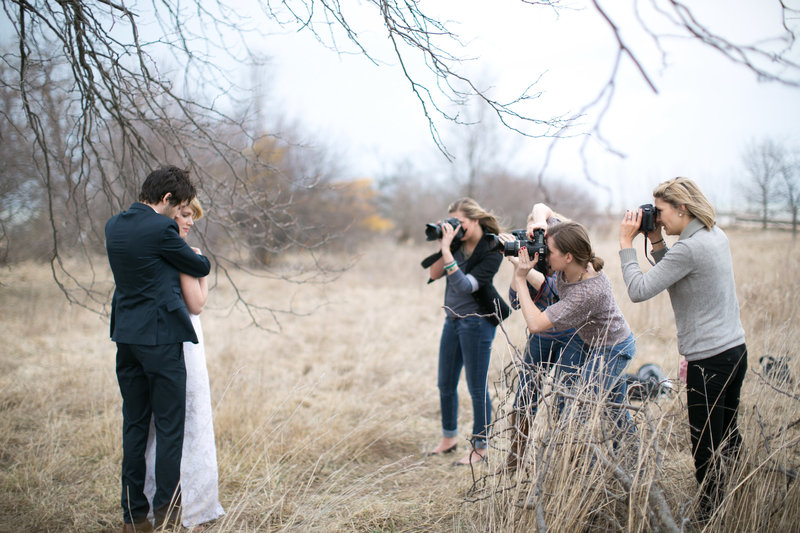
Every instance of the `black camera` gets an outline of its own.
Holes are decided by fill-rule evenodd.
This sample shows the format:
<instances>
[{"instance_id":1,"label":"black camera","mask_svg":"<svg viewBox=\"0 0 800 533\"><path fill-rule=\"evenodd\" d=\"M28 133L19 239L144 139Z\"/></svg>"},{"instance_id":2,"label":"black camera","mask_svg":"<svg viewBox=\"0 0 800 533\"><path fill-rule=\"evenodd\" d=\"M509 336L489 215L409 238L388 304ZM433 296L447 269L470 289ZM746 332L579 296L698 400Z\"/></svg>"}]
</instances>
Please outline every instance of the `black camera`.
<instances>
[{"instance_id":1,"label":"black camera","mask_svg":"<svg viewBox=\"0 0 800 533\"><path fill-rule=\"evenodd\" d=\"M655 230L656 226L656 220L658 212L658 209L651 204L644 204L639 207L642 209L642 213L639 230L646 234Z\"/></svg>"},{"instance_id":2,"label":"black camera","mask_svg":"<svg viewBox=\"0 0 800 533\"><path fill-rule=\"evenodd\" d=\"M427 223L425 229L426 241L432 241L440 239L443 237L442 224L447 223L457 230L454 241L460 241L464 236L464 230L457 218L453 217L454 218L448 218L444 220L439 224Z\"/></svg>"},{"instance_id":3,"label":"black camera","mask_svg":"<svg viewBox=\"0 0 800 533\"><path fill-rule=\"evenodd\" d=\"M534 269L547 276L547 261L548 249L545 240L545 230L540 228L533 231L533 235L530 240L525 229L514 230L510 232L515 238L515 241L505 242L501 241L497 236L494 236L494 243L490 248L491 251L501 251L505 257L511 256L518 257L520 248L526 247L531 258L537 253L539 254L538 260L534 266Z\"/></svg>"}]
</instances>

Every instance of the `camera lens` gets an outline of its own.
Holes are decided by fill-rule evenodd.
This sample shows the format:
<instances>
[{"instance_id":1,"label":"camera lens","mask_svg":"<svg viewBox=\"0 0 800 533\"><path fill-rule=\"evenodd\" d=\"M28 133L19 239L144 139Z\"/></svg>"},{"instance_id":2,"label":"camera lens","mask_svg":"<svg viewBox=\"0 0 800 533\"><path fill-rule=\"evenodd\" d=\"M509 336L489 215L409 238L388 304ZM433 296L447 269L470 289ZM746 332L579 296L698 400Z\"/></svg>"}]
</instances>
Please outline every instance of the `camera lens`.
<instances>
[{"instance_id":1,"label":"camera lens","mask_svg":"<svg viewBox=\"0 0 800 533\"><path fill-rule=\"evenodd\" d=\"M425 229L426 240L431 241L437 240L442 237L442 232L440 226L436 224L427 223Z\"/></svg>"},{"instance_id":2,"label":"camera lens","mask_svg":"<svg viewBox=\"0 0 800 533\"><path fill-rule=\"evenodd\" d=\"M519 255L520 245L520 241L515 239L514 241L506 242L504 243L503 254L505 257L511 256L515 257Z\"/></svg>"}]
</instances>

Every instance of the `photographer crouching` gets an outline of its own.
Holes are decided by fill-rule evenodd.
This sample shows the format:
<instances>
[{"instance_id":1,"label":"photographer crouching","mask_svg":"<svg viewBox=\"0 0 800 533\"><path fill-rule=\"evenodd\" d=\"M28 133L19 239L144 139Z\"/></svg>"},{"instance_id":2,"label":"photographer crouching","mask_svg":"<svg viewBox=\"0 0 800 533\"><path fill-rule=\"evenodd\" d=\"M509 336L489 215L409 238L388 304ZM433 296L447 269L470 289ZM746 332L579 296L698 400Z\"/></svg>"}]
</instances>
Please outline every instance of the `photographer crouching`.
<instances>
[{"instance_id":1,"label":"photographer crouching","mask_svg":"<svg viewBox=\"0 0 800 533\"><path fill-rule=\"evenodd\" d=\"M428 455L450 453L456 449L458 440L457 420L458 410L457 388L462 367L464 368L473 409L472 447L467 454L453 465L468 465L485 460L487 427L491 422L492 408L487 385L487 377L498 312L502 320L511 311L493 287L493 279L502 261L502 255L488 250L493 239L485 234L501 232L495 216L483 209L472 198L463 198L451 204L448 209L451 218L438 224L429 224L426 232L429 240L440 239L441 250L424 261L422 266L430 269L430 282L446 275L446 285L444 306L446 317L440 341L438 368L438 385L440 396L442 431L442 440Z\"/></svg>"},{"instance_id":2,"label":"photographer crouching","mask_svg":"<svg viewBox=\"0 0 800 533\"><path fill-rule=\"evenodd\" d=\"M624 280L631 300L637 303L646 300L667 289L676 319L679 352L687 361L687 403L696 478L701 488L700 520L709 520L722 499L724 476L719 455L735 460L741 441L737 421L740 393L747 367L747 352L736 293L730 248L726 234L716 225L714 209L695 183L687 178L680 177L660 183L653 192L654 206L644 206L637 211L627 211L620 228L620 255ZM632 242L641 231L651 243L655 266L646 273L642 273ZM667 235L679 235L678 241L669 249L665 243L661 227Z\"/></svg>"},{"instance_id":3,"label":"photographer crouching","mask_svg":"<svg viewBox=\"0 0 800 533\"><path fill-rule=\"evenodd\" d=\"M553 328L540 332L529 332L524 357L518 371L518 387L514 400L511 416L511 444L505 467L511 472L517 468L526 450L532 422L536 417L543 385L543 377L555 367L555 377L567 387L571 387L575 384L586 357L585 346L573 327L562 329ZM536 307L542 312L560 300L557 290L557 274L549 267L547 258L548 254L544 229L536 226L534 213L530 212L526 229L498 235L498 240L502 243L503 254L517 270L521 248L526 248L529 256L538 254L537 263L527 273L523 287L516 276L512 276L509 291L511 307L520 309L518 291L526 291ZM568 219L554 213L546 220L548 228ZM557 401L557 410L560 415L565 402L562 396ZM539 210L546 207L542 204L537 204Z\"/></svg>"},{"instance_id":4,"label":"photographer crouching","mask_svg":"<svg viewBox=\"0 0 800 533\"><path fill-rule=\"evenodd\" d=\"M577 222L565 221L549 226L547 221L554 218L554 212L545 204L537 204L533 207L531 230L546 229L549 267L556 273L556 289L559 299L543 309L539 308L527 289L516 292L529 333L534 334L552 330L562 331L574 328L585 347L586 361L581 370L584 382L592 384L593 391L612 403L606 411L620 429L619 436L626 436L635 432L629 412L624 406L626 395L626 381L620 376L636 352L635 340L630 327L616 303L609 278L602 270L605 261L595 255L586 228ZM516 287L524 287L528 280L528 275L540 258L540 249L534 249L532 258L526 247L519 249L515 280ZM612 438L616 446L620 441L616 436Z\"/></svg>"}]
</instances>

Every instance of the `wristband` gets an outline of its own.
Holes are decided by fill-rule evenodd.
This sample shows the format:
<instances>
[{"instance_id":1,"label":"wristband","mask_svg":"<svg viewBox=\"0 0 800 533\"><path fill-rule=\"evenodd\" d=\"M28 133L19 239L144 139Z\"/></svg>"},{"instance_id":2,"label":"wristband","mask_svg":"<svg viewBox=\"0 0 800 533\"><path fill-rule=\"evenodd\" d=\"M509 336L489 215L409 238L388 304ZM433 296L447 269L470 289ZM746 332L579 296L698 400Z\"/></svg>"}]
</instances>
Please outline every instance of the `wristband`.
<instances>
[{"instance_id":1,"label":"wristband","mask_svg":"<svg viewBox=\"0 0 800 533\"><path fill-rule=\"evenodd\" d=\"M445 266L444 265L444 270L448 270L456 266L457 266L457 262L454 260L453 262Z\"/></svg>"}]
</instances>

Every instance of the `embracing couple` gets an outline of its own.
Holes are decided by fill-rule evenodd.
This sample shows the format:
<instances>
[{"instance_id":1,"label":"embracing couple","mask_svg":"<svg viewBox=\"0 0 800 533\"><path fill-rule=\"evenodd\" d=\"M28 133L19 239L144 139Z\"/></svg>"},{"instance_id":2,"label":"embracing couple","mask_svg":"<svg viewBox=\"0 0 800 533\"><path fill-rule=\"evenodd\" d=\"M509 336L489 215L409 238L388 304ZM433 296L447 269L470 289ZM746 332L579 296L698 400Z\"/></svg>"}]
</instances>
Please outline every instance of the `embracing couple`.
<instances>
[{"instance_id":1,"label":"embracing couple","mask_svg":"<svg viewBox=\"0 0 800 533\"><path fill-rule=\"evenodd\" d=\"M217 467L209 387L199 315L207 296L206 277L210 270L209 260L187 244L185 238L194 222L202 213L188 171L171 166L152 171L143 183L139 198L128 210L114 216L106 224L106 248L116 287L111 307L111 339L117 343L116 371L123 402L122 504L124 520L123 532L150 531L159 527L195 526L225 514L218 500Z\"/></svg>"}]
</instances>

